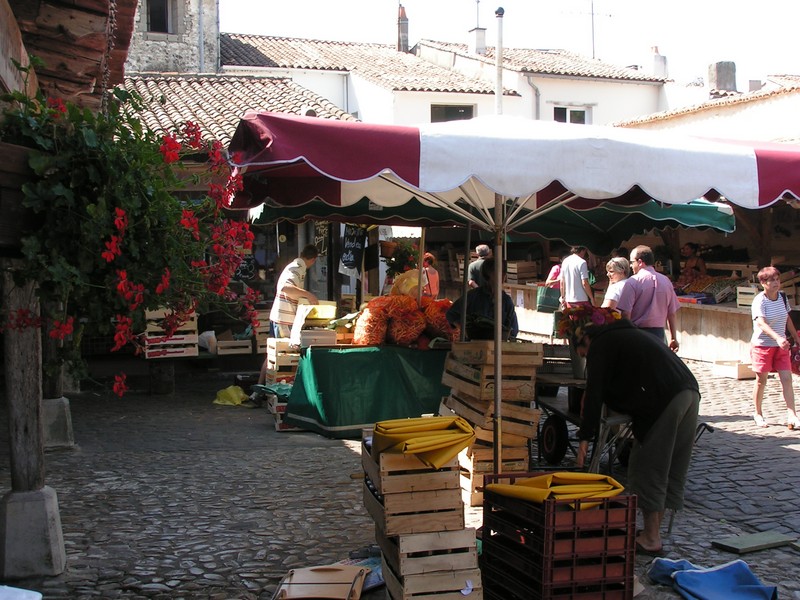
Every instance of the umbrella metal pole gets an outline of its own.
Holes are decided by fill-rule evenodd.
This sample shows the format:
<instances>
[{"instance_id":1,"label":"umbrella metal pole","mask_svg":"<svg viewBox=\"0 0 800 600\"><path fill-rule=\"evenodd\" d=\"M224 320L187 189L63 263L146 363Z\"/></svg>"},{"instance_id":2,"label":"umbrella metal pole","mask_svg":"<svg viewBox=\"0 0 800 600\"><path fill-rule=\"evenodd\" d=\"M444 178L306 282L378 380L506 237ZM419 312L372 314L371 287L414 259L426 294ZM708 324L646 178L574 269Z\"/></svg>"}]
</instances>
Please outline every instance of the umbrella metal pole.
<instances>
[{"instance_id":1,"label":"umbrella metal pole","mask_svg":"<svg viewBox=\"0 0 800 600\"><path fill-rule=\"evenodd\" d=\"M465 251L463 275L462 280L462 307L460 321L460 332L459 337L462 342L466 340L466 322L467 316L466 312L467 304L467 294L469 290L469 284L468 286L469 276L468 270L469 264L469 259L471 255L471 234L472 228L471 224L467 224L466 247Z\"/></svg>"},{"instance_id":2,"label":"umbrella metal pole","mask_svg":"<svg viewBox=\"0 0 800 600\"><path fill-rule=\"evenodd\" d=\"M499 226L495 229L494 252L494 260L495 264L494 275L494 343L495 347L494 364L494 442L493 450L494 468L495 473L502 473L502 428L501 424L502 410L502 338L503 325L502 312L503 248L503 228ZM499 194L495 194L495 217L497 223L502 223L502 198Z\"/></svg>"},{"instance_id":3,"label":"umbrella metal pole","mask_svg":"<svg viewBox=\"0 0 800 600\"><path fill-rule=\"evenodd\" d=\"M417 264L418 266L418 284L417 305L421 307L421 300L423 292L423 279L425 279L423 259L425 251L426 235L426 227L421 227L420 244L418 250Z\"/></svg>"}]
</instances>

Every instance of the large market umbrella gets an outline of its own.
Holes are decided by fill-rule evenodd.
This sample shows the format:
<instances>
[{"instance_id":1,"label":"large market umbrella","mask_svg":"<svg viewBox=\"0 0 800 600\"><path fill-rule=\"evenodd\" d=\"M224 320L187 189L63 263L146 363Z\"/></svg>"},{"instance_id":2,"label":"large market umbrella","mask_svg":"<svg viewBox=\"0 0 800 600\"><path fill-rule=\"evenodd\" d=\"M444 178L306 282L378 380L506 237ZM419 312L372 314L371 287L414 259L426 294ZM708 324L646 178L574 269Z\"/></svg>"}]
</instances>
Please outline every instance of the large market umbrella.
<instances>
[{"instance_id":1,"label":"large market umbrella","mask_svg":"<svg viewBox=\"0 0 800 600\"><path fill-rule=\"evenodd\" d=\"M607 254L621 242L637 234L653 229L673 228L681 226L730 233L735 230L735 219L732 208L726 203L697 200L684 205L664 204L651 200L647 200L642 204L632 206L604 204L579 210L566 205L559 206L533 220L514 227L513 232L521 235L536 234L547 240L558 240L569 246L582 245L597 255ZM332 206L321 200L312 200L298 206L282 206L267 198L255 223L263 224L284 221L299 223L314 219L345 223L430 226L465 225L466 220L445 209L426 206L414 199L402 205L390 208L383 207L365 198L355 203L345 206ZM510 241L519 241L515 236Z\"/></svg>"},{"instance_id":2,"label":"large market umbrella","mask_svg":"<svg viewBox=\"0 0 800 600\"><path fill-rule=\"evenodd\" d=\"M555 123L498 116L412 127L337 121L250 110L240 122L230 144L231 162L244 175L244 188L233 201L236 207L258 206L267 198L291 206L317 198L331 205L345 206L366 198L386 207L402 205L414 197L423 204L448 210L495 233L495 257L502 261L502 233L537 218L560 205L637 204L647 197L669 204L684 204L708 194L718 194L744 208L765 208L787 194L800 199L800 147L762 142L736 142L685 136L665 132ZM501 402L499 385L495 390L495 468L499 468ZM496 270L496 311L500 311L500 269ZM495 376L501 379L501 353L495 357ZM495 339L500 340L500 314L496 314Z\"/></svg>"}]
</instances>

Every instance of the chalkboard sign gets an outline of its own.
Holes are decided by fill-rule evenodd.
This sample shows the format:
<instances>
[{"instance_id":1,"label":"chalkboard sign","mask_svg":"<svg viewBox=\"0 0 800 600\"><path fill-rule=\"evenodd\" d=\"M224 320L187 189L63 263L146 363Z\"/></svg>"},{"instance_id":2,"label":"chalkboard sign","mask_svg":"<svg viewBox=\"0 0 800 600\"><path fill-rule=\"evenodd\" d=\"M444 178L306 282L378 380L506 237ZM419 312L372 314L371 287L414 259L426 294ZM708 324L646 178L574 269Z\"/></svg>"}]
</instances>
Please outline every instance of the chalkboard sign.
<instances>
[{"instance_id":1,"label":"chalkboard sign","mask_svg":"<svg viewBox=\"0 0 800 600\"><path fill-rule=\"evenodd\" d=\"M328 252L328 242L329 228L330 224L327 222L316 222L314 226L314 244L317 248L320 256L327 256Z\"/></svg>"},{"instance_id":2,"label":"chalkboard sign","mask_svg":"<svg viewBox=\"0 0 800 600\"><path fill-rule=\"evenodd\" d=\"M366 230L356 225L345 225L343 240L343 249L341 259L341 263L345 268L360 271L363 254L366 240Z\"/></svg>"}]
</instances>

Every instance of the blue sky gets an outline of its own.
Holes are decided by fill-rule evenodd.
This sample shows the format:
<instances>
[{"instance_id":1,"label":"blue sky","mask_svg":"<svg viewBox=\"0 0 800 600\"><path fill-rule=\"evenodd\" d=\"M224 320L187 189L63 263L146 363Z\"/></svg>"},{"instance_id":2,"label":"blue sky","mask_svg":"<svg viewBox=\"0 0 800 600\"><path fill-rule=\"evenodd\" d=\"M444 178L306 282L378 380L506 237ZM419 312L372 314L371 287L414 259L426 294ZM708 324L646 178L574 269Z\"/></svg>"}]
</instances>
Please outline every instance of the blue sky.
<instances>
[{"instance_id":1,"label":"blue sky","mask_svg":"<svg viewBox=\"0 0 800 600\"><path fill-rule=\"evenodd\" d=\"M505 11L501 26L504 47L563 48L599 58L621 65L651 63L651 48L656 45L667 58L670 75L680 83L707 76L707 66L715 61L730 60L736 62L738 89L746 92L748 79L763 79L772 74L800 74L800 52L796 50L795 31L800 20L800 1L796 0L590 0L559 0L552 2L529 0L509 0L492 3L485 0L402 0L409 22L410 45L422 38L465 43L476 24L486 28L487 44L495 45L499 29L495 11L501 5ZM220 31L360 42L396 43L398 4L396 0L220 0Z\"/></svg>"}]
</instances>

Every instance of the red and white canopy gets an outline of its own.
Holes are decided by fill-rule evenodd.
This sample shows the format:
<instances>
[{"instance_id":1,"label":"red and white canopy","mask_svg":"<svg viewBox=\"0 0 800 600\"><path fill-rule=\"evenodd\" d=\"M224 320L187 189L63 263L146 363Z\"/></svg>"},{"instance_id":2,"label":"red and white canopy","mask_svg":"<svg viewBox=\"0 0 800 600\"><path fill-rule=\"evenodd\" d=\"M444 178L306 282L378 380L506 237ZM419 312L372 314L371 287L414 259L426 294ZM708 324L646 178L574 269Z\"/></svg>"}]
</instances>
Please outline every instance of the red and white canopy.
<instances>
[{"instance_id":1,"label":"red and white canopy","mask_svg":"<svg viewBox=\"0 0 800 600\"><path fill-rule=\"evenodd\" d=\"M233 202L239 208L256 206L266 201L294 207L318 199L334 206L348 206L366 197L384 207L398 206L415 197L422 203L452 210L489 229L511 228L521 220L529 220L554 205L569 202L571 207L608 202L631 204L649 197L665 203L686 203L711 193L746 208L765 208L785 195L800 197L800 147L786 144L730 141L681 136L666 132L554 123L498 116L412 127L336 121L274 113L250 111L242 118L229 148L233 165L244 173L245 189ZM497 194L511 201L498 223L492 212Z\"/></svg>"}]
</instances>

